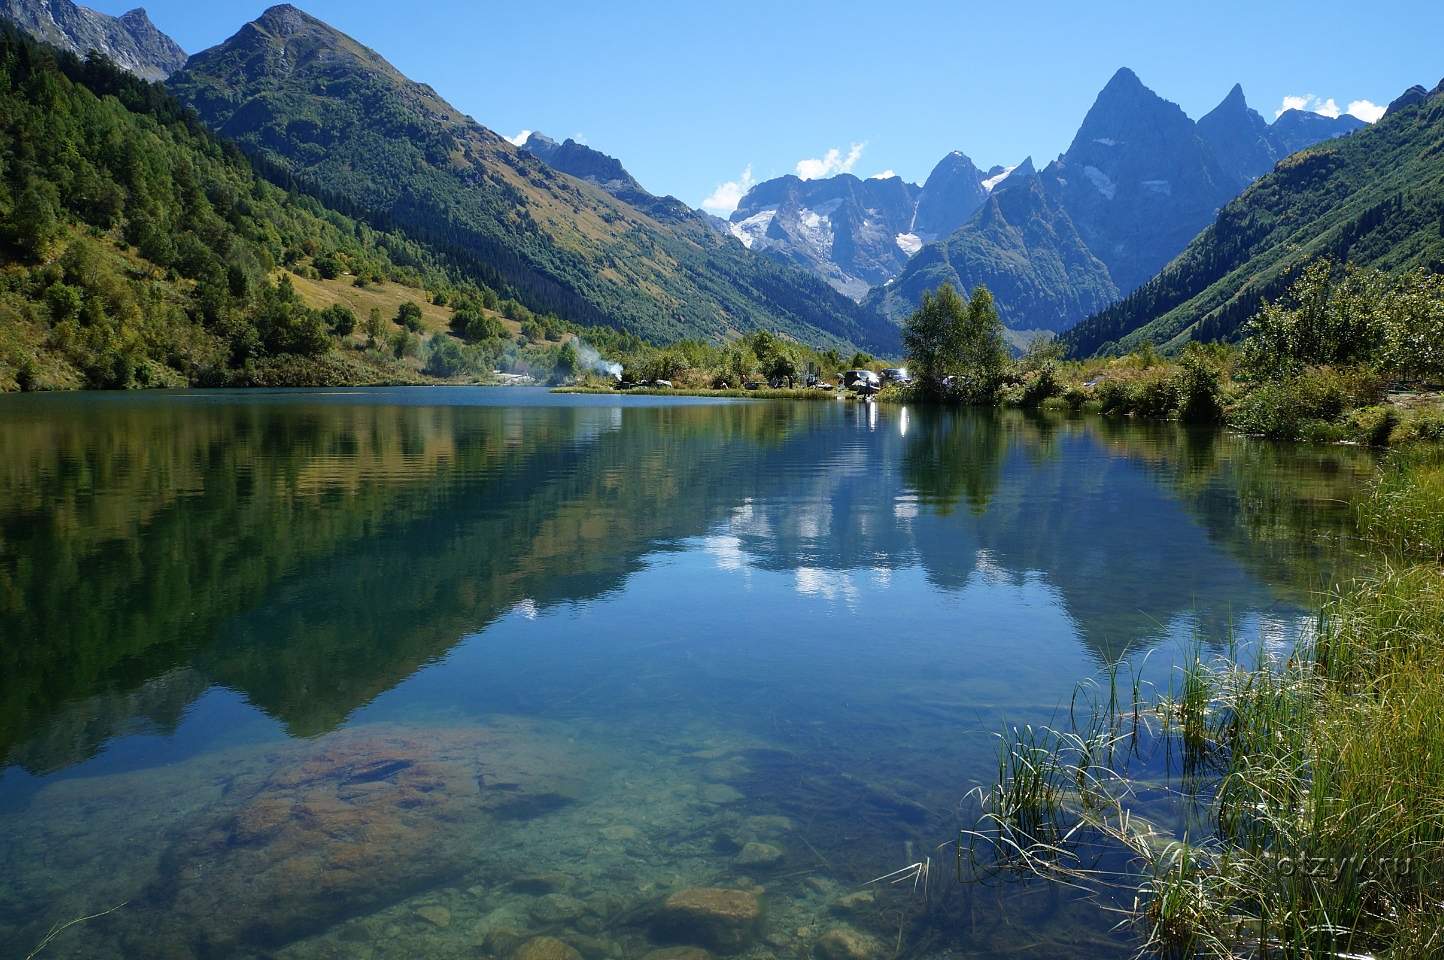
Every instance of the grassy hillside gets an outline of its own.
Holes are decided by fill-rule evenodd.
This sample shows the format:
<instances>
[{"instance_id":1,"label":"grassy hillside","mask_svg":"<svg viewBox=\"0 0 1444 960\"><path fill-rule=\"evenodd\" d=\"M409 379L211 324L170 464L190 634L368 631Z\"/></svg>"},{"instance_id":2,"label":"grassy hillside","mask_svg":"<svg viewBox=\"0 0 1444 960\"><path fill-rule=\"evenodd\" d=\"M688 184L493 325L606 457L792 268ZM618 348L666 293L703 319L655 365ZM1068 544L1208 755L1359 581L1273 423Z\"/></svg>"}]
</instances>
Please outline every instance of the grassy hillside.
<instances>
[{"instance_id":1,"label":"grassy hillside","mask_svg":"<svg viewBox=\"0 0 1444 960\"><path fill-rule=\"evenodd\" d=\"M768 328L804 342L842 347L853 344L884 351L897 346L895 327L836 293L817 277L752 253L693 212L648 213L546 165L445 103L432 88L409 80L373 51L290 6L274 7L225 43L194 56L169 86L212 127L329 202L403 227L409 234L480 265L492 286L511 291L530 307L584 324L608 324L662 343L695 336L719 341L739 333Z\"/></svg>"},{"instance_id":2,"label":"grassy hillside","mask_svg":"<svg viewBox=\"0 0 1444 960\"><path fill-rule=\"evenodd\" d=\"M1320 257L1398 272L1418 267L1444 272L1444 87L1430 97L1393 112L1371 128L1343 139L1328 141L1289 157L1221 211L1215 222L1153 280L1122 301L1088 319L1063 336L1071 352L1078 356L1125 351L1145 341L1175 346L1188 340L1233 340L1263 301L1278 298L1309 263Z\"/></svg>"}]
</instances>

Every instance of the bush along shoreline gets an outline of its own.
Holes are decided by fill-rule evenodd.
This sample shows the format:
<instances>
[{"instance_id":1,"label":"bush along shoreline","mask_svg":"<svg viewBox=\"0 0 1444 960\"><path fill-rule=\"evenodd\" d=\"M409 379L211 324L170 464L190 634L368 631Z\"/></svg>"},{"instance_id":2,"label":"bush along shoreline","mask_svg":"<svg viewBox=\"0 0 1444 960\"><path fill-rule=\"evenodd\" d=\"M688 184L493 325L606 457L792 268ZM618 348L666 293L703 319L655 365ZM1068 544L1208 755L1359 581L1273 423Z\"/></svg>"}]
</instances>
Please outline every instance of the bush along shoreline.
<instances>
[{"instance_id":1,"label":"bush along shoreline","mask_svg":"<svg viewBox=\"0 0 1444 960\"><path fill-rule=\"evenodd\" d=\"M929 402L1051 408L1229 426L1245 433L1274 439L1383 445L1444 439L1444 277L1420 272L1398 276L1336 265L1324 259L1306 266L1284 299L1264 306L1250 323L1240 345L1191 343L1167 357L1148 344L1127 356L1067 360L1058 344L1039 340L1020 358L1009 360L1002 351L1002 329L990 295L981 286L967 299L947 287L925 298L922 306L905 324L904 339L914 383L887 387L878 398L886 402Z\"/></svg>"}]
</instances>

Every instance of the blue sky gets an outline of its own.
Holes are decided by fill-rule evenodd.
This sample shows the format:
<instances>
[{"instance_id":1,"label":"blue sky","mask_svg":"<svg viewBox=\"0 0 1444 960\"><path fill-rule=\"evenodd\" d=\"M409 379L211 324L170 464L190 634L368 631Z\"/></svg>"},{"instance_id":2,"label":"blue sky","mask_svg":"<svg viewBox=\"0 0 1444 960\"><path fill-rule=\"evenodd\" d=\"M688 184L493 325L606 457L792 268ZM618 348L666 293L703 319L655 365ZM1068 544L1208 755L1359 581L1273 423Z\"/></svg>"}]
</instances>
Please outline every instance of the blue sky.
<instances>
[{"instance_id":1,"label":"blue sky","mask_svg":"<svg viewBox=\"0 0 1444 960\"><path fill-rule=\"evenodd\" d=\"M1240 81L1253 107L1271 120L1286 98L1311 98L1310 107L1347 111L1354 102L1383 106L1414 82L1432 87L1444 74L1444 2L1346 2L1078 3L860 3L789 0L776 4L660 2L396 2L392 0L307 0L297 5L371 46L413 78L428 82L456 106L507 137L528 129L578 139L617 157L650 190L721 208L751 181L793 172L824 173L845 169L864 177L890 170L919 183L946 152L960 148L984 168L1033 156L1040 165L1064 150L1098 91L1119 66L1131 66L1146 84L1197 119ZM223 40L266 7L263 2L145 0L152 19L191 53ZM119 14L129 3L88 0L97 9Z\"/></svg>"}]
</instances>

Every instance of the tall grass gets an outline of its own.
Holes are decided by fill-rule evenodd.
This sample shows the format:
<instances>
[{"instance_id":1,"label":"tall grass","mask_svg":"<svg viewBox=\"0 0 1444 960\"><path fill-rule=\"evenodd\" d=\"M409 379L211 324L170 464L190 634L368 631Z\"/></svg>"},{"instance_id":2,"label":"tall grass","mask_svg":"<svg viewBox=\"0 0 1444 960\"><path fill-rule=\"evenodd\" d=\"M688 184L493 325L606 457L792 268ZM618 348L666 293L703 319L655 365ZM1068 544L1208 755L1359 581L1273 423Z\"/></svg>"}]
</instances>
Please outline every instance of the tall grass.
<instances>
[{"instance_id":1,"label":"tall grass","mask_svg":"<svg viewBox=\"0 0 1444 960\"><path fill-rule=\"evenodd\" d=\"M1359 507L1361 531L1380 549L1401 558L1439 562L1444 559L1444 447L1430 445L1403 448L1392 453Z\"/></svg>"},{"instance_id":2,"label":"tall grass","mask_svg":"<svg viewBox=\"0 0 1444 960\"><path fill-rule=\"evenodd\" d=\"M1083 698L1090 710L1073 710L1071 731L1003 739L997 785L987 794L979 835L994 839L1006 824L1010 862L1054 879L1106 888L1121 881L1081 869L1082 857L1068 843L1101 838L1132 856L1133 917L1147 953L1165 957L1407 958L1444 956L1444 576L1436 565L1383 565L1376 575L1336 594L1320 611L1316 636L1282 661L1262 654L1247 666L1233 652L1206 662L1199 647L1192 648L1167 692L1140 705L1136 681L1131 705L1098 695ZM1102 731L1139 738L1128 724L1145 726L1144 739L1185 759L1176 781L1177 802L1207 806L1206 837L1174 836L1146 821L1133 801L1129 766L1137 751L1101 751L1090 746ZM1212 777L1211 791L1189 783L1202 772Z\"/></svg>"}]
</instances>

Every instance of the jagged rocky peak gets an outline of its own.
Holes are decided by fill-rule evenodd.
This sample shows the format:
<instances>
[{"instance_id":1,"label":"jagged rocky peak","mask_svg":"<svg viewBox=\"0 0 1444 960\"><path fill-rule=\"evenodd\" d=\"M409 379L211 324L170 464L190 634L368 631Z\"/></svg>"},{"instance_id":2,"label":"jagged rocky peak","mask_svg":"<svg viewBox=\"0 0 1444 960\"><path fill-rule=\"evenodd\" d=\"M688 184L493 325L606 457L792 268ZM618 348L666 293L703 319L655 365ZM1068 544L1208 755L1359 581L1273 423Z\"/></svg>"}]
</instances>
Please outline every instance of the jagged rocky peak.
<instances>
[{"instance_id":1,"label":"jagged rocky peak","mask_svg":"<svg viewBox=\"0 0 1444 960\"><path fill-rule=\"evenodd\" d=\"M970 158L960 151L954 150L935 166L924 184L918 202L912 233L928 239L944 237L961 227L986 199L987 192L983 185L984 176Z\"/></svg>"},{"instance_id":2,"label":"jagged rocky peak","mask_svg":"<svg viewBox=\"0 0 1444 960\"><path fill-rule=\"evenodd\" d=\"M323 22L309 15L291 4L279 4L266 9L257 19L255 23L280 36L289 36L309 28L326 26Z\"/></svg>"},{"instance_id":3,"label":"jagged rocky peak","mask_svg":"<svg viewBox=\"0 0 1444 960\"><path fill-rule=\"evenodd\" d=\"M1111 149L1126 144L1133 148L1171 146L1192 138L1195 125L1178 105L1159 96L1146 86L1131 69L1124 67L1117 71L1100 93L1090 109L1065 157L1071 160L1109 157Z\"/></svg>"},{"instance_id":4,"label":"jagged rocky peak","mask_svg":"<svg viewBox=\"0 0 1444 960\"><path fill-rule=\"evenodd\" d=\"M1248 105L1241 85L1235 84L1223 101L1197 122L1197 133L1213 150L1219 163L1240 189L1270 170L1279 157L1279 150L1270 135L1269 126L1262 116Z\"/></svg>"},{"instance_id":5,"label":"jagged rocky peak","mask_svg":"<svg viewBox=\"0 0 1444 960\"><path fill-rule=\"evenodd\" d=\"M1412 86L1388 105L1386 116L1411 106L1424 102L1430 95L1430 91L1423 86L1417 84ZM1444 81L1441 81L1440 89L1444 89Z\"/></svg>"},{"instance_id":6,"label":"jagged rocky peak","mask_svg":"<svg viewBox=\"0 0 1444 960\"><path fill-rule=\"evenodd\" d=\"M176 42L157 29L143 9L137 8L116 18L65 0L0 0L0 17L10 19L23 30L40 40L84 56L93 50L102 54L121 67L145 79L153 81L164 79L184 65L187 55Z\"/></svg>"}]
</instances>

